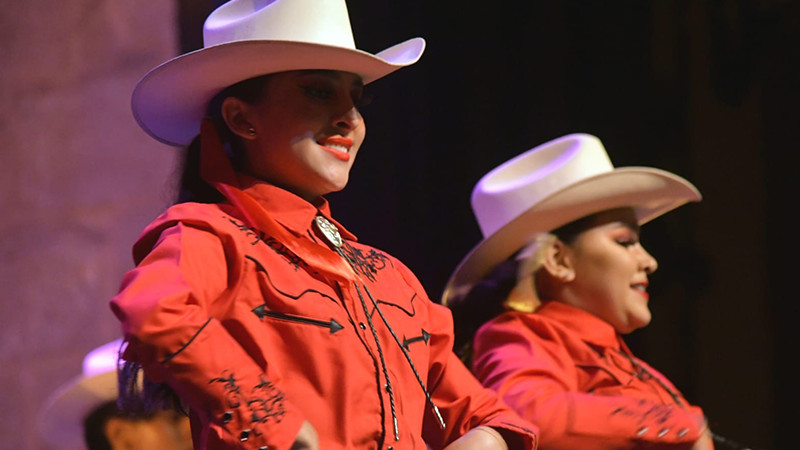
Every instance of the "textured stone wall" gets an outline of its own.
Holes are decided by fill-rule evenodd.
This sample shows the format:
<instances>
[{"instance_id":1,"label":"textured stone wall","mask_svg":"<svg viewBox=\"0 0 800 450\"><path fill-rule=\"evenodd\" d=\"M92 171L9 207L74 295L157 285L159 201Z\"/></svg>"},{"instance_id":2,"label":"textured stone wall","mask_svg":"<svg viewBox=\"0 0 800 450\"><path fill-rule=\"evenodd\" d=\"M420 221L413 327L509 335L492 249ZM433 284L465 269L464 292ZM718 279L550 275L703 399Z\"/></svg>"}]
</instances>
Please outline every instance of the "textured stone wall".
<instances>
[{"instance_id":1,"label":"textured stone wall","mask_svg":"<svg viewBox=\"0 0 800 450\"><path fill-rule=\"evenodd\" d=\"M136 126L129 109L130 92L138 79L150 68L176 53L175 2L152 0L125 2L102 0L29 1L4 3L0 11L0 172L0 403L0 447L11 449L47 448L38 439L35 424L36 414L50 392L80 372L82 357L87 351L119 336L119 326L107 306L125 271L131 268L130 245L143 227L170 202L176 151L149 138Z\"/></svg>"}]
</instances>

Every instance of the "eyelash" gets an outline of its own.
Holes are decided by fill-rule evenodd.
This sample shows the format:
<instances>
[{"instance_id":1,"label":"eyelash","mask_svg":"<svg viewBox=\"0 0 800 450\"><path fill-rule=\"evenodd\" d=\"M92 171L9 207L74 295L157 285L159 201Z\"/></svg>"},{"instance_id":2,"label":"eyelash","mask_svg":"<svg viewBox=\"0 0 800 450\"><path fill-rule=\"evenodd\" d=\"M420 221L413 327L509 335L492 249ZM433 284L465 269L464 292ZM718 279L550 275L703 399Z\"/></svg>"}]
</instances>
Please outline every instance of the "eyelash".
<instances>
[{"instance_id":1,"label":"eyelash","mask_svg":"<svg viewBox=\"0 0 800 450\"><path fill-rule=\"evenodd\" d=\"M311 87L307 86L302 88L305 94L310 97L321 100L328 100L333 95L333 91L330 89L318 87Z\"/></svg>"},{"instance_id":2,"label":"eyelash","mask_svg":"<svg viewBox=\"0 0 800 450\"><path fill-rule=\"evenodd\" d=\"M360 97L352 99L356 108L360 109L371 104L374 98L373 94L362 93Z\"/></svg>"},{"instance_id":3,"label":"eyelash","mask_svg":"<svg viewBox=\"0 0 800 450\"><path fill-rule=\"evenodd\" d=\"M326 87L317 87L307 86L302 88L306 95L312 98L325 101L331 99L334 94L334 90ZM353 95L352 100L354 105L358 110L370 104L374 98L372 95L361 92L359 96Z\"/></svg>"},{"instance_id":4,"label":"eyelash","mask_svg":"<svg viewBox=\"0 0 800 450\"><path fill-rule=\"evenodd\" d=\"M617 242L620 245L627 248L628 247L634 246L638 244L639 242L638 238L633 237L635 238L622 239L618 239Z\"/></svg>"}]
</instances>

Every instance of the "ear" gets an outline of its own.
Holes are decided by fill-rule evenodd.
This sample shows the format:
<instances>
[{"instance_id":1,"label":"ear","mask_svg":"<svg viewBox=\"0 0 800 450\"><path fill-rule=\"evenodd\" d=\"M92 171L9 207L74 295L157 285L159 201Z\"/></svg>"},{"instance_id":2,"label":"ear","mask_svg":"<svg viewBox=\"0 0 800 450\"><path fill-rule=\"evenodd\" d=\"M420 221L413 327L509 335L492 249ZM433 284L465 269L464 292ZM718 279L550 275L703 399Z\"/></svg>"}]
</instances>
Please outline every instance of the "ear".
<instances>
[{"instance_id":1,"label":"ear","mask_svg":"<svg viewBox=\"0 0 800 450\"><path fill-rule=\"evenodd\" d=\"M572 262L572 257L569 246L557 238L554 243L546 250L542 267L551 277L565 283L572 281L575 277L575 273Z\"/></svg>"},{"instance_id":2,"label":"ear","mask_svg":"<svg viewBox=\"0 0 800 450\"><path fill-rule=\"evenodd\" d=\"M251 106L239 98L233 97L227 97L222 104L221 110L223 119L230 130L242 139L251 140L255 139L256 135L256 130L251 122L249 118L252 110Z\"/></svg>"}]
</instances>

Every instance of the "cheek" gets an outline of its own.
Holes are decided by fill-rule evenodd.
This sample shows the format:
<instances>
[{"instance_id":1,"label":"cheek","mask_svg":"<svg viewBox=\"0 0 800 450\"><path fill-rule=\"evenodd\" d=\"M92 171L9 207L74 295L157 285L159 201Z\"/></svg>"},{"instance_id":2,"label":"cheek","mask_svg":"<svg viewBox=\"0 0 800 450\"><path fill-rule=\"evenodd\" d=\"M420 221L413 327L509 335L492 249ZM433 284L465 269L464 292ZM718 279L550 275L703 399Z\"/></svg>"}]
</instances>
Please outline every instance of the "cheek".
<instances>
[{"instance_id":1,"label":"cheek","mask_svg":"<svg viewBox=\"0 0 800 450\"><path fill-rule=\"evenodd\" d=\"M366 135L366 127L362 120L362 124L354 130L354 136L353 136L355 147L356 145L356 151L358 151L363 143L365 139Z\"/></svg>"}]
</instances>

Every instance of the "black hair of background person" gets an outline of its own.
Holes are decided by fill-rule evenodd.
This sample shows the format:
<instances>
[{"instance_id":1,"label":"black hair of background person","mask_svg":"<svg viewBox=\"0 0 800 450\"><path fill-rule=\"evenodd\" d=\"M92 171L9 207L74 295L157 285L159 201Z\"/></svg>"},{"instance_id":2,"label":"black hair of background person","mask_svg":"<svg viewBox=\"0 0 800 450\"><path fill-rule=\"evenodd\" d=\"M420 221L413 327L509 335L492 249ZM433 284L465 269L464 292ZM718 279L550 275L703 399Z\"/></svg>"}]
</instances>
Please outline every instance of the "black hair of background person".
<instances>
[{"instance_id":1,"label":"black hair of background person","mask_svg":"<svg viewBox=\"0 0 800 450\"><path fill-rule=\"evenodd\" d=\"M747 96L760 95L760 107L752 110L752 126L761 127L767 200L764 204L766 259L750 261L755 266L765 266L767 291L760 298L731 301L732 308L751 302L768 302L771 320L768 329L751 329L745 333L766 333L773 340L771 385L755 385L738 375L737 367L715 367L720 383L730 391L731 405L757 391L772 391L771 422L753 421L765 411L741 411L723 404L703 404L703 393L697 391L697 361L711 356L694 351L698 325L725 334L728 311L719 311L719 320L708 324L694 323L696 303L712 281L708 255L737 254L737 240L717 249L696 241L692 230L705 226L696 219L698 208L709 208L709 202L686 206L645 227L644 242L661 264L652 278L651 294L655 323L627 337L634 351L670 377L692 401L703 405L716 432L757 448L793 448L797 442L793 412L799 401L792 371L782 369L797 353L799 311L794 282L799 237L792 216L798 201L797 148L800 141L797 50L793 43L800 42L800 6L799 2L734 0L666 2L583 0L514 3L411 0L348 0L357 46L374 53L405 37L423 36L429 44L420 62L366 88L375 98L364 110L368 133L346 190L329 196L335 216L363 241L389 251L413 269L435 302L456 263L481 237L469 206L470 189L487 170L537 144L571 132L589 132L603 139L615 166L637 165L659 167L697 181L699 172L716 168L697 166L689 143L715 139L694 123L689 90L698 88L697 74L691 70L690 35L708 32L710 45L708 89L719 107L747 108ZM179 0L181 53L202 47L201 25L207 15L223 0ZM703 193L725 193L728 185L697 185ZM740 186L735 195L748 195L747 179L725 181ZM704 22L690 19L692 8L704 8ZM737 148L728 157L736 159Z\"/></svg>"}]
</instances>

